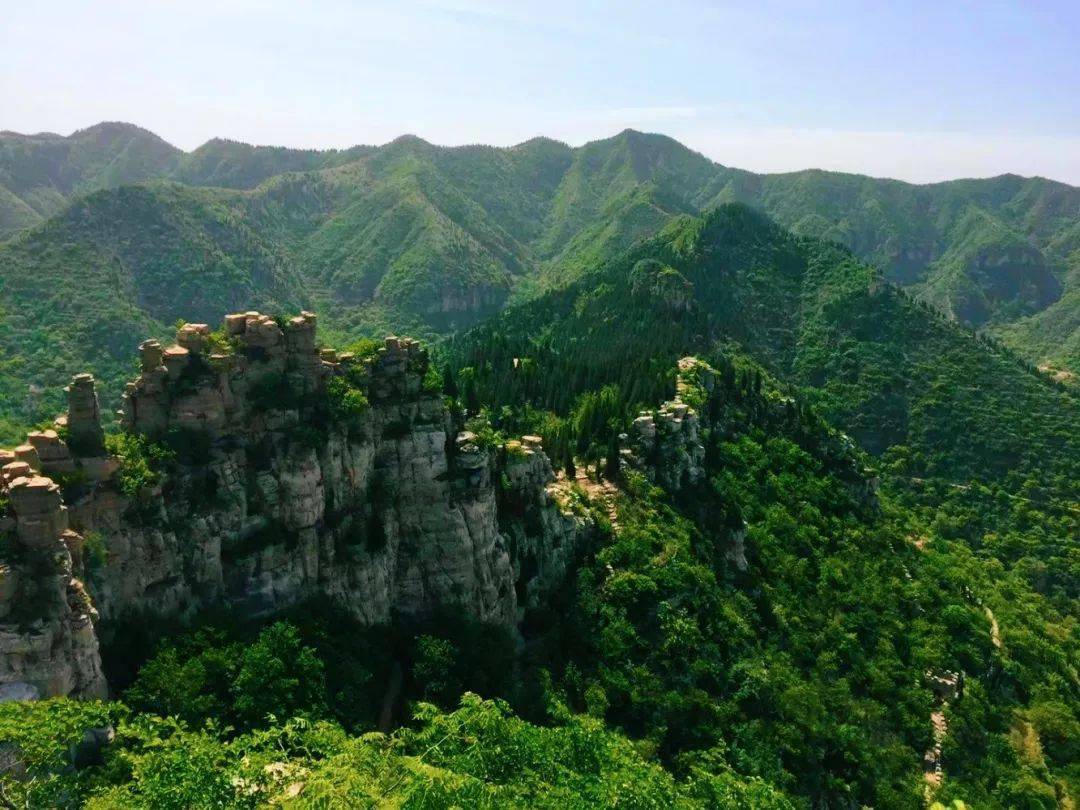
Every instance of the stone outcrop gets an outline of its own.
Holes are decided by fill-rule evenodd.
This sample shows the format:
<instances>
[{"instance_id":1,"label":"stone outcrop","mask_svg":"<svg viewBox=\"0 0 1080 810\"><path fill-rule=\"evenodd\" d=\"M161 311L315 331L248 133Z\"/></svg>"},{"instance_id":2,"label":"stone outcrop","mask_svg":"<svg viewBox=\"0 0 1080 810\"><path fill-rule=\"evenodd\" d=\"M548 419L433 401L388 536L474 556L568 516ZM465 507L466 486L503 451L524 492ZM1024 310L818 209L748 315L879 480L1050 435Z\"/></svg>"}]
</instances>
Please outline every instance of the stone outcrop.
<instances>
[{"instance_id":1,"label":"stone outcrop","mask_svg":"<svg viewBox=\"0 0 1080 810\"><path fill-rule=\"evenodd\" d=\"M170 347L148 340L139 347L141 373L123 393L120 428L141 438L132 444L145 458L116 459L103 455L90 421L98 402L90 375L79 375L69 389L69 412L55 430L32 435L29 444L0 458L8 488L22 499L13 526L28 551L63 550L64 601L50 580L49 645L56 677L43 677L33 668L25 629L13 628L0 670L0 686L30 682L40 695L101 693L97 638L107 641L128 622L186 618L208 607L226 607L246 617L268 616L311 598L326 597L364 623L424 617L452 605L476 619L510 625L564 575L588 528L581 519L564 515L547 492L553 471L535 436L505 448L486 446L454 420L429 376L427 350L411 339L391 337L369 357L340 354L317 346L315 316L309 313L281 321L252 311L228 316L220 333L200 324L185 324ZM131 472L140 462L161 468L141 488L132 483ZM37 472L66 481L63 504L57 485ZM94 611L101 615L95 636Z\"/></svg>"},{"instance_id":2,"label":"stone outcrop","mask_svg":"<svg viewBox=\"0 0 1080 810\"><path fill-rule=\"evenodd\" d=\"M688 379L694 371L710 389L713 378L713 371L695 358L687 357L679 361L679 373L675 399L664 403L658 410L643 412L633 421L630 432L622 443L624 449L623 458L633 466L644 471L650 479L671 491L676 491L696 484L704 479L705 448L702 442L700 417L696 409L684 399L688 392Z\"/></svg>"},{"instance_id":3,"label":"stone outcrop","mask_svg":"<svg viewBox=\"0 0 1080 810\"><path fill-rule=\"evenodd\" d=\"M66 425L68 436L68 442L80 455L91 456L101 456L104 451L104 437L94 379L91 374L77 374L67 388L68 410Z\"/></svg>"},{"instance_id":4,"label":"stone outcrop","mask_svg":"<svg viewBox=\"0 0 1080 810\"><path fill-rule=\"evenodd\" d=\"M0 700L13 700L60 694L82 697L105 697L106 689L94 626L97 615L82 583L78 577L71 547L80 547L82 537L68 529L68 509L63 505L59 486L50 479L34 474L23 461L8 463L0 489L9 502L9 514L0 519L0 532L3 536L5 558L0 564Z\"/></svg>"},{"instance_id":5,"label":"stone outcrop","mask_svg":"<svg viewBox=\"0 0 1080 810\"><path fill-rule=\"evenodd\" d=\"M520 608L536 607L541 597L556 588L565 578L580 549L582 540L588 533L589 525L583 518L557 508L552 486L556 479L550 460L542 450L541 438L535 436L524 436L520 441L507 441L500 482L502 488L498 501L500 509L500 525L509 541L515 572Z\"/></svg>"}]
</instances>

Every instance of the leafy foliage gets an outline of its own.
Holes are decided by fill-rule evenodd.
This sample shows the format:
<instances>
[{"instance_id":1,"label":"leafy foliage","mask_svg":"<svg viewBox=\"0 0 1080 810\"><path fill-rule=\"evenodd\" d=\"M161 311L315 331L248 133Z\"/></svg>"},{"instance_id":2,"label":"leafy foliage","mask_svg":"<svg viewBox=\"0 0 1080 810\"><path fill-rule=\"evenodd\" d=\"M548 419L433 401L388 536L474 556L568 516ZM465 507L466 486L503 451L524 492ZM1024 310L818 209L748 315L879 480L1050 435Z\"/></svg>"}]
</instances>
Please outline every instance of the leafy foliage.
<instances>
[{"instance_id":1,"label":"leafy foliage","mask_svg":"<svg viewBox=\"0 0 1080 810\"><path fill-rule=\"evenodd\" d=\"M162 445L154 442L144 435L126 432L119 432L106 436L106 449L121 464L117 478L121 491L130 498L137 498L160 482L166 465L175 458L175 452Z\"/></svg>"}]
</instances>

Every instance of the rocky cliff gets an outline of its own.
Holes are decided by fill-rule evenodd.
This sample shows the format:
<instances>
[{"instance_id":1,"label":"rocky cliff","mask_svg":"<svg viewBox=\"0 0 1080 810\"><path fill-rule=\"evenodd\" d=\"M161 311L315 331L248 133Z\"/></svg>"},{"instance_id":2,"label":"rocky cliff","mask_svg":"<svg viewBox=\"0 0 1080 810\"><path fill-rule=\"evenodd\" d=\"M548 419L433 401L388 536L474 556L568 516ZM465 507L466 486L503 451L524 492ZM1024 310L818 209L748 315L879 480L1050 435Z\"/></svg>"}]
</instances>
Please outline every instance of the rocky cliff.
<instances>
[{"instance_id":1,"label":"rocky cliff","mask_svg":"<svg viewBox=\"0 0 1080 810\"><path fill-rule=\"evenodd\" d=\"M248 617L267 616L314 597L327 597L364 623L423 617L451 605L479 620L509 624L561 579L589 529L584 519L563 513L548 493L553 471L536 438L488 447L447 409L424 348L414 341L392 337L358 357L318 347L313 314L280 321L252 311L229 316L217 333L198 323L182 326L172 347L151 340L140 345L141 373L124 391L119 434L104 438L92 376L79 374L68 388L69 414L3 457L3 565L0 569L0 689L11 695L104 694L98 644L128 620L187 617L204 608L222 606Z\"/></svg>"}]
</instances>

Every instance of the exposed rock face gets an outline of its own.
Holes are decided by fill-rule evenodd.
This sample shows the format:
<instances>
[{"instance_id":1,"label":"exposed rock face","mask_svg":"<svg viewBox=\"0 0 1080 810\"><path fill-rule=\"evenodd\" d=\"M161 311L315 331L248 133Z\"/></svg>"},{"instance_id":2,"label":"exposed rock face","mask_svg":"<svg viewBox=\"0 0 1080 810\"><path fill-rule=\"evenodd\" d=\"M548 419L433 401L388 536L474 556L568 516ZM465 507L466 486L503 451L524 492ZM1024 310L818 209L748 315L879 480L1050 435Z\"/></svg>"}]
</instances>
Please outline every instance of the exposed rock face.
<instances>
[{"instance_id":1,"label":"exposed rock face","mask_svg":"<svg viewBox=\"0 0 1080 810\"><path fill-rule=\"evenodd\" d=\"M99 405L93 376L89 374L80 374L75 376L66 390L68 401L67 429L69 436L68 443L77 449L80 455L99 456L104 453L104 436L100 416Z\"/></svg>"},{"instance_id":2,"label":"exposed rock face","mask_svg":"<svg viewBox=\"0 0 1080 810\"><path fill-rule=\"evenodd\" d=\"M62 504L59 486L49 479L34 475L22 475L1 485L10 501L11 516L0 520L0 532L5 535L6 560L0 564L0 700L14 700L60 694L82 697L105 697L106 689L93 623L98 617L76 572L68 543L77 544L82 538L67 529L67 510Z\"/></svg>"},{"instance_id":3,"label":"exposed rock face","mask_svg":"<svg viewBox=\"0 0 1080 810\"><path fill-rule=\"evenodd\" d=\"M186 617L209 606L226 606L246 616L267 616L313 597L327 596L362 622L385 622L396 616L421 618L441 607L455 605L476 619L508 624L516 623L520 605L533 603L563 576L587 529L580 519L564 516L545 491L554 476L535 436L507 450L485 447L453 421L436 386L425 387L428 353L415 341L390 337L373 357L357 358L316 347L315 316L305 313L284 323L252 311L227 317L222 335L197 324L183 326L171 348L150 340L140 346L141 374L124 392L121 427L175 453L156 485L125 494L116 459L71 453L58 436L32 436L31 454L10 453L3 474L26 476L42 466L76 471L80 486L69 488L66 508L53 481L30 477L18 517L19 536L28 548L58 547L70 521L69 579L73 555L85 568L85 580L106 637L125 620ZM97 693L104 687L99 670L52 680L26 676L5 651L0 683L32 682L42 695ZM92 645L95 663L97 641L87 618L85 651L73 629L92 609L80 585L69 614L71 644L57 652L79 674ZM84 536L94 540L94 558L82 548ZM90 399L80 382L79 414ZM72 411L67 417L67 431L82 420Z\"/></svg>"},{"instance_id":4,"label":"exposed rock face","mask_svg":"<svg viewBox=\"0 0 1080 810\"><path fill-rule=\"evenodd\" d=\"M620 437L622 464L637 470L672 493L693 494L693 488L706 482L705 455L705 439L712 433L713 437L724 432L723 397L724 388L718 383L720 373L697 357L684 357L678 361L675 398L654 411L643 412L633 422L629 433ZM880 509L877 494L879 478L860 463L854 441L843 433L829 432L816 450L827 462L831 471L847 484L851 493L865 510ZM746 547L747 526L741 518L733 514L728 525L728 542L724 555L734 569L745 571L749 566ZM790 418L795 401L788 396L769 396L757 417L781 425Z\"/></svg>"},{"instance_id":5,"label":"exposed rock face","mask_svg":"<svg viewBox=\"0 0 1080 810\"><path fill-rule=\"evenodd\" d=\"M500 524L509 540L519 597L519 608L535 607L543 595L550 592L564 580L589 528L584 519L562 511L555 506L551 487L556 478L549 459L542 451L540 437L526 435L521 441L507 442L499 500Z\"/></svg>"},{"instance_id":6,"label":"exposed rock face","mask_svg":"<svg viewBox=\"0 0 1080 810\"><path fill-rule=\"evenodd\" d=\"M701 368L699 374L711 389L713 371L695 358L687 357L679 361L679 374L675 399L665 403L655 412L644 412L634 420L631 431L627 439L629 454L624 454L632 465L644 470L650 478L671 491L676 491L702 481L705 476L704 463L705 449L701 440L699 412L684 400L687 390L687 376Z\"/></svg>"}]
</instances>

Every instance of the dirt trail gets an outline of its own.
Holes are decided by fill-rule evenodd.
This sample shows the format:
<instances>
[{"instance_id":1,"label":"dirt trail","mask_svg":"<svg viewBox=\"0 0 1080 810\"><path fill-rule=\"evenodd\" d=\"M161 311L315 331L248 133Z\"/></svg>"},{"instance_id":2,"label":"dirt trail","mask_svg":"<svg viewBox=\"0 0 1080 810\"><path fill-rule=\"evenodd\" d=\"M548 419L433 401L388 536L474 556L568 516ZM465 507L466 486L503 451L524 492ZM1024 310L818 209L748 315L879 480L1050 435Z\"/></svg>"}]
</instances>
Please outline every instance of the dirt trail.
<instances>
[{"instance_id":1,"label":"dirt trail","mask_svg":"<svg viewBox=\"0 0 1080 810\"><path fill-rule=\"evenodd\" d=\"M588 496L591 503L602 506L614 530L618 528L616 497L619 489L612 483L606 480L597 481L590 474L594 472L591 468L587 468L583 466L577 466L575 478L572 483L568 480L564 472L558 471L555 482L551 484L551 489L564 498L569 492L574 483Z\"/></svg>"},{"instance_id":2,"label":"dirt trail","mask_svg":"<svg viewBox=\"0 0 1080 810\"><path fill-rule=\"evenodd\" d=\"M927 784L927 802L929 802L933 792L941 785L943 778L941 763L942 746L947 733L947 721L942 707L934 711L931 715L931 721L933 729L933 745L924 755L924 778Z\"/></svg>"}]
</instances>

